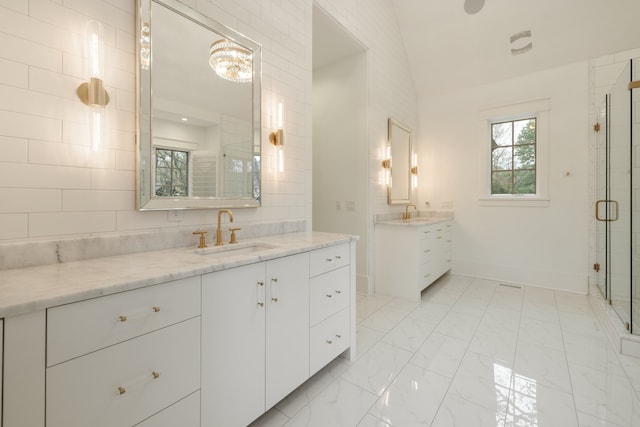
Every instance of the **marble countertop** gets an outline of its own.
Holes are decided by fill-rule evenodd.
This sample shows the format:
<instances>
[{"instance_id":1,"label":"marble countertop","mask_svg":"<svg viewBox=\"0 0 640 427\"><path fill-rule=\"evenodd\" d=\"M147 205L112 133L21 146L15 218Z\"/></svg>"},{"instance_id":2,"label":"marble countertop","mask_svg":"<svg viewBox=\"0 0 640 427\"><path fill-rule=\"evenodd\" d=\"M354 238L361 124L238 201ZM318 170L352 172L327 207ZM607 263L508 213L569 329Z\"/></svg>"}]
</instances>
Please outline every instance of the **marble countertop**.
<instances>
[{"instance_id":1,"label":"marble countertop","mask_svg":"<svg viewBox=\"0 0 640 427\"><path fill-rule=\"evenodd\" d=\"M248 253L236 253L241 251L232 251L225 253L199 254L195 247L189 247L115 256L63 263L16 269L4 270L0 272L0 318L14 316L55 306L183 278L212 272L348 242L357 238L349 235L313 232L280 234L242 241L241 247L253 242L265 244L254 252Z\"/></svg>"},{"instance_id":2,"label":"marble countertop","mask_svg":"<svg viewBox=\"0 0 640 427\"><path fill-rule=\"evenodd\" d=\"M439 217L413 217L407 220L405 219L393 219L377 221L376 224L390 225L395 226L404 226L402 227L411 226L420 226L438 223L452 220L451 218Z\"/></svg>"}]
</instances>

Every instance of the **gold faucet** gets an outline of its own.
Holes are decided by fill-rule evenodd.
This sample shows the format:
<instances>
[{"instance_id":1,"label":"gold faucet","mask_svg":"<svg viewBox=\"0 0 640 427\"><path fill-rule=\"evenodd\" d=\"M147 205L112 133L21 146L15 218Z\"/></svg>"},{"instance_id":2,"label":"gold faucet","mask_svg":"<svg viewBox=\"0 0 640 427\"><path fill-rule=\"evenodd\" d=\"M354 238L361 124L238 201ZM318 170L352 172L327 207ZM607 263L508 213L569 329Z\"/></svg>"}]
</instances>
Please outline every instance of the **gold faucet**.
<instances>
[{"instance_id":1,"label":"gold faucet","mask_svg":"<svg viewBox=\"0 0 640 427\"><path fill-rule=\"evenodd\" d=\"M217 223L216 246L220 246L223 245L222 239L221 220L221 216L223 213L227 213L229 217L230 222L233 222L233 215L231 211L226 209L222 209L218 211L217 219Z\"/></svg>"},{"instance_id":2,"label":"gold faucet","mask_svg":"<svg viewBox=\"0 0 640 427\"><path fill-rule=\"evenodd\" d=\"M411 217L411 215L409 211L409 207L413 207L416 211L417 209L416 205L412 204L407 204L405 208L405 212L402 219L405 220L409 220Z\"/></svg>"}]
</instances>

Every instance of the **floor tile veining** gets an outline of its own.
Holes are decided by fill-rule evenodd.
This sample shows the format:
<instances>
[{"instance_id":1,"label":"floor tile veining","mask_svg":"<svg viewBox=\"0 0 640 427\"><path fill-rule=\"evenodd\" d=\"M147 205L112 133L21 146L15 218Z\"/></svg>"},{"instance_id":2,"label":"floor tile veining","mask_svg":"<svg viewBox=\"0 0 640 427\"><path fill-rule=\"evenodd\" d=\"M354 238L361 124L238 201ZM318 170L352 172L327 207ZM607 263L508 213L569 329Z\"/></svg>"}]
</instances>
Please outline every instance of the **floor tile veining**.
<instances>
[{"instance_id":1,"label":"floor tile veining","mask_svg":"<svg viewBox=\"0 0 640 427\"><path fill-rule=\"evenodd\" d=\"M580 427L603 426L631 427L640 426L640 360L617 353L600 326L586 296L538 288L506 286L497 282L447 274L423 293L421 303L417 304L381 295L368 296L358 295L357 360L351 361L339 358L317 374L254 423L250 427L416 427L545 426Z\"/></svg>"}]
</instances>

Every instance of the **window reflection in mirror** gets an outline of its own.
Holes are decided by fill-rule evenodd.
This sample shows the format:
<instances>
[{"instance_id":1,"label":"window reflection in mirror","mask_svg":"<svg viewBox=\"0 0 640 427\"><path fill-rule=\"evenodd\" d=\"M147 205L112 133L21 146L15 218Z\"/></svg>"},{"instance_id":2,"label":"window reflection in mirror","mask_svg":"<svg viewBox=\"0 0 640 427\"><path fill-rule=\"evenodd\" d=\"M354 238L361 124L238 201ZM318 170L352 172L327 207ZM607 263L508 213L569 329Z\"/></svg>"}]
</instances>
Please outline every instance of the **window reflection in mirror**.
<instances>
[{"instance_id":1,"label":"window reflection in mirror","mask_svg":"<svg viewBox=\"0 0 640 427\"><path fill-rule=\"evenodd\" d=\"M260 49L259 45L206 16L175 0L138 0L138 60L139 87L138 136L138 203L140 209L173 209L260 206ZM210 64L210 51L212 44L223 39L230 40L250 51L253 62L252 78L247 82L236 82L221 78Z\"/></svg>"}]
</instances>

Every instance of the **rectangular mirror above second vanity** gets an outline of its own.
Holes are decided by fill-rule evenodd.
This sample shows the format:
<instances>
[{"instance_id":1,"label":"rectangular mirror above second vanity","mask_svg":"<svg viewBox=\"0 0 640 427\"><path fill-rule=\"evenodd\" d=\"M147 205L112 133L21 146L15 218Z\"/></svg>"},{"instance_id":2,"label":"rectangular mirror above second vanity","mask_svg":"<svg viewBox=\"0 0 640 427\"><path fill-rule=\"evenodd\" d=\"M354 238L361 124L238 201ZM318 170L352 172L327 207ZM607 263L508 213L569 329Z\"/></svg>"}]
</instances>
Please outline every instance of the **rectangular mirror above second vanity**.
<instances>
[{"instance_id":1,"label":"rectangular mirror above second vanity","mask_svg":"<svg viewBox=\"0 0 640 427\"><path fill-rule=\"evenodd\" d=\"M412 174L415 170L413 166L412 137L412 129L395 119L389 117L388 122L388 148L390 160L387 164L390 170L390 177L387 189L388 199L388 204L404 204L411 203L412 197Z\"/></svg>"},{"instance_id":2,"label":"rectangular mirror above second vanity","mask_svg":"<svg viewBox=\"0 0 640 427\"><path fill-rule=\"evenodd\" d=\"M226 26L176 0L137 0L137 161L137 207L142 210L258 207L261 199L260 166L261 46Z\"/></svg>"}]
</instances>

